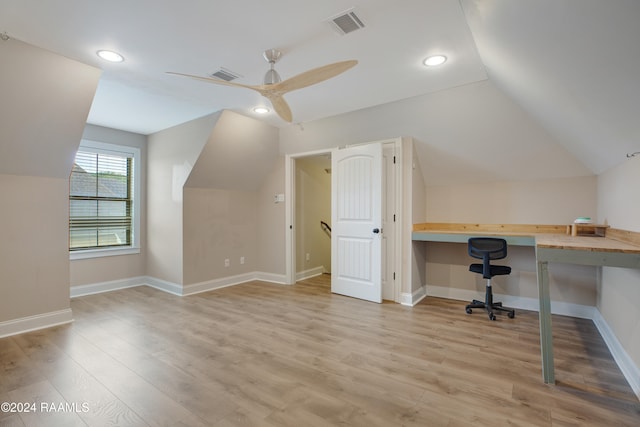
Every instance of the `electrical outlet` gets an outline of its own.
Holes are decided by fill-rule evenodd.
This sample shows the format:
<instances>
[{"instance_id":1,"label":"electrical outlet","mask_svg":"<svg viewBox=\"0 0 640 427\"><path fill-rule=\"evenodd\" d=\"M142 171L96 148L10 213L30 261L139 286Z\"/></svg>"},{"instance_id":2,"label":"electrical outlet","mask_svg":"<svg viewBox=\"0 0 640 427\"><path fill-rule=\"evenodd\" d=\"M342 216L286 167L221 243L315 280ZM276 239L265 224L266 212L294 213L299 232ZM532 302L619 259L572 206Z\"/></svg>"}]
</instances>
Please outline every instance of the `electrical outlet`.
<instances>
[{"instance_id":1,"label":"electrical outlet","mask_svg":"<svg viewBox=\"0 0 640 427\"><path fill-rule=\"evenodd\" d=\"M224 261L225 267L230 267L230 259L225 259Z\"/></svg>"},{"instance_id":2,"label":"electrical outlet","mask_svg":"<svg viewBox=\"0 0 640 427\"><path fill-rule=\"evenodd\" d=\"M243 256L241 257L240 258L240 264L244 264L245 262L245 257Z\"/></svg>"},{"instance_id":3,"label":"electrical outlet","mask_svg":"<svg viewBox=\"0 0 640 427\"><path fill-rule=\"evenodd\" d=\"M310 253L306 253L306 261L310 261Z\"/></svg>"}]
</instances>

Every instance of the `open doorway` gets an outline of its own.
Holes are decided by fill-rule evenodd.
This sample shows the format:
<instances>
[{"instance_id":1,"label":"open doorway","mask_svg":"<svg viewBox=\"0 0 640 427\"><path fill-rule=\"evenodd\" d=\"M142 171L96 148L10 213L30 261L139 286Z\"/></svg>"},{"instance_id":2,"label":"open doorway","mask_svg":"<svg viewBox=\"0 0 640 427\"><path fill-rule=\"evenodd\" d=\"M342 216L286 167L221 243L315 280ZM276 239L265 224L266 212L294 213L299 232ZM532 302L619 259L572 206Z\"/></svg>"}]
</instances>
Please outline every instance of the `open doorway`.
<instances>
[{"instance_id":1,"label":"open doorway","mask_svg":"<svg viewBox=\"0 0 640 427\"><path fill-rule=\"evenodd\" d=\"M322 274L331 274L331 154L327 153L299 158L295 160L295 223L296 281Z\"/></svg>"},{"instance_id":2,"label":"open doorway","mask_svg":"<svg viewBox=\"0 0 640 427\"><path fill-rule=\"evenodd\" d=\"M286 213L287 234L286 247L286 279L288 284L293 284L298 280L331 271L331 235L321 221L331 227L332 210L331 203L331 161L333 149L288 155L285 163ZM400 302L401 275L401 262L402 175L400 167L402 150L401 138L382 142L384 163L383 168L383 187L382 200L383 206L382 233L383 245L382 266L382 299L391 301Z\"/></svg>"}]
</instances>

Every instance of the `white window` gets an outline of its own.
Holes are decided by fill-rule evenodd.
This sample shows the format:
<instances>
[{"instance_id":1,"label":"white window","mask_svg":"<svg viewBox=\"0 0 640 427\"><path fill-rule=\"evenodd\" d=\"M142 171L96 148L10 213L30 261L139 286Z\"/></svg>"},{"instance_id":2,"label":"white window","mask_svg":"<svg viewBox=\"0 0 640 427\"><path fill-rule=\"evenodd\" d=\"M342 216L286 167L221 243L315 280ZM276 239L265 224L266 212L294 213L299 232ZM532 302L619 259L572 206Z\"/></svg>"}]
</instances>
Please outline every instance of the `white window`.
<instances>
[{"instance_id":1,"label":"white window","mask_svg":"<svg viewBox=\"0 0 640 427\"><path fill-rule=\"evenodd\" d=\"M69 248L72 259L76 259L133 253L139 253L139 231L140 227L139 212L139 175L140 153L137 148L83 140L77 152L70 177L69 224Z\"/></svg>"}]
</instances>

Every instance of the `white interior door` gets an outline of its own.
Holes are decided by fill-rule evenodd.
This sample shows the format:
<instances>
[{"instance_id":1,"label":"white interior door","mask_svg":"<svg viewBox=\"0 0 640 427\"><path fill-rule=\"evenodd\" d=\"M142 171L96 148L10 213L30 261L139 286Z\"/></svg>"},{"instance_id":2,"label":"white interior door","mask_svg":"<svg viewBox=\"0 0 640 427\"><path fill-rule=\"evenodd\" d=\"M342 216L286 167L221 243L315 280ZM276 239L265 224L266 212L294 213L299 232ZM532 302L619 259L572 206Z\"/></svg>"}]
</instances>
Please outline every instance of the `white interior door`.
<instances>
[{"instance_id":1,"label":"white interior door","mask_svg":"<svg viewBox=\"0 0 640 427\"><path fill-rule=\"evenodd\" d=\"M335 150L332 155L332 277L331 284L332 292L380 303L382 299L381 279L382 253L382 143L373 143L364 145Z\"/></svg>"}]
</instances>

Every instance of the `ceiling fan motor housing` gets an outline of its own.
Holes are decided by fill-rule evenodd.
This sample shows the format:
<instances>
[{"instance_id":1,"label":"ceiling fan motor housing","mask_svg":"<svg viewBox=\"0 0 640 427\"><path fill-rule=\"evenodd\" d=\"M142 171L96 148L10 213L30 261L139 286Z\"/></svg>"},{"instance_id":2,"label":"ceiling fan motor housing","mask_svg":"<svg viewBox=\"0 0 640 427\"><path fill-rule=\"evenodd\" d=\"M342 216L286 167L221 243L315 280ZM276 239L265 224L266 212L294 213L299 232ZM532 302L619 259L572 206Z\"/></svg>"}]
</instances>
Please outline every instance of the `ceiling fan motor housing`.
<instances>
[{"instance_id":1,"label":"ceiling fan motor housing","mask_svg":"<svg viewBox=\"0 0 640 427\"><path fill-rule=\"evenodd\" d=\"M280 59L281 55L281 51L274 49L269 49L264 51L263 56L270 65L270 69L266 73L263 80L263 85L270 85L282 82L281 81L281 78L277 71L274 68L274 64Z\"/></svg>"},{"instance_id":2,"label":"ceiling fan motor housing","mask_svg":"<svg viewBox=\"0 0 640 427\"><path fill-rule=\"evenodd\" d=\"M268 62L272 64L276 63L280 58L282 54L282 52L277 49L268 49L263 52L263 56L267 62Z\"/></svg>"}]
</instances>

